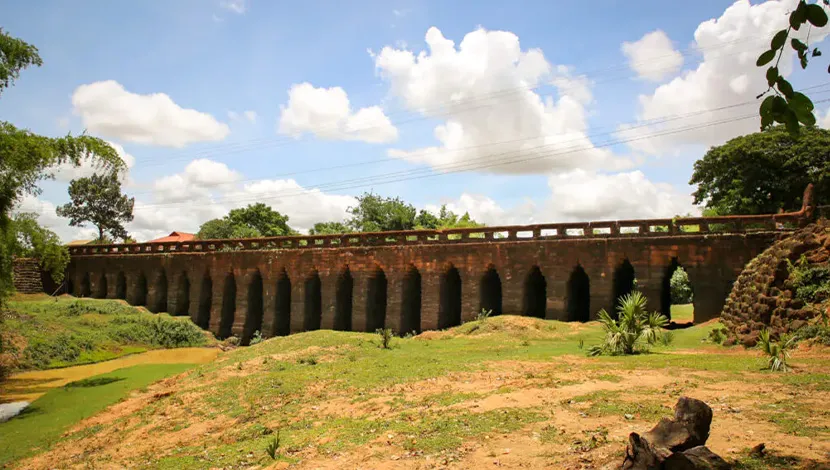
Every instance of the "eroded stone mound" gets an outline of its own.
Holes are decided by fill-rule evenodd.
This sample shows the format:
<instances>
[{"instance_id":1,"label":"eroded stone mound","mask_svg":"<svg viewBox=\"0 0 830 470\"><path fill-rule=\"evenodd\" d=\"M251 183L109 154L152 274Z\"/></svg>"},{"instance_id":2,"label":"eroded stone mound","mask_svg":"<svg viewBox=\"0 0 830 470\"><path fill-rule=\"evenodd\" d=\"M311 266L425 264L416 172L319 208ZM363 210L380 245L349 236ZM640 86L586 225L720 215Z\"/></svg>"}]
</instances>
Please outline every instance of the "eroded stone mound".
<instances>
[{"instance_id":1,"label":"eroded stone mound","mask_svg":"<svg viewBox=\"0 0 830 470\"><path fill-rule=\"evenodd\" d=\"M760 331L767 327L775 337L796 331L820 313L817 306L797 297L792 266L807 262L805 269L819 265L827 266L830 259L830 222L823 219L795 232L790 236L778 241L747 264L736 281L721 313L721 320L728 330L727 344L739 343L751 348L756 344Z\"/></svg>"}]
</instances>

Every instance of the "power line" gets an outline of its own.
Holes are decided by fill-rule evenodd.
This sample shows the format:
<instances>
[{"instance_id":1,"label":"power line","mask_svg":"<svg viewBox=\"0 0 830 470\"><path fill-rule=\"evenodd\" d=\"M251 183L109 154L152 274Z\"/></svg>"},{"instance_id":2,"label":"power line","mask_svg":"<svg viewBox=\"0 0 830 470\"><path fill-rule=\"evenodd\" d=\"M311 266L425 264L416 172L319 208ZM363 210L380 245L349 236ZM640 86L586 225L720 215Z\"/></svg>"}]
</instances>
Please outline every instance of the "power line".
<instances>
[{"instance_id":1,"label":"power line","mask_svg":"<svg viewBox=\"0 0 830 470\"><path fill-rule=\"evenodd\" d=\"M471 171L498 166L525 162L569 154L594 148L600 148L687 132L757 117L756 113L725 119L719 121L673 129L625 139L620 139L589 147L574 147L563 150L530 154L515 154L502 159L489 162L482 165L468 163L453 164L442 167L440 172L416 170L403 175L403 172L331 183L330 187L324 189L331 191L349 189L371 185L386 184L448 174ZM211 204L226 203L240 203L276 199L282 199L300 196L316 191L322 191L319 187L312 190L304 190L287 194L277 194L272 196L260 195L242 198L228 198L211 201ZM187 204L194 205L188 202L146 204L141 208L163 207ZM830 99L816 102L821 103Z\"/></svg>"},{"instance_id":2,"label":"power line","mask_svg":"<svg viewBox=\"0 0 830 470\"><path fill-rule=\"evenodd\" d=\"M465 108L463 107L481 101L485 101L540 88L549 83L541 83L532 85L499 90L462 100L440 103L434 107L415 111L405 110L399 114L403 116L409 115L414 117L393 123L396 126L418 121L444 117L471 111L491 106L487 104ZM292 137L270 138L265 138L230 144L216 145L199 153L170 158L166 157L142 161L142 167L158 166L172 162L200 158L207 158L220 151L224 154L235 154L272 147L278 148L299 142L297 138ZM695 51L711 50L725 47L733 44L749 42L759 37L758 36L734 40L705 47L694 46L686 49L680 54L685 56ZM601 69L596 69L595 72L599 72L630 67L632 64L627 63ZM593 83L603 83L632 77L631 73L624 76L607 78ZM316 131L334 131L340 128L336 126L323 126ZM570 94L562 92L562 88L577 88L577 84L570 87L560 87L559 99ZM371 126L353 130L357 132L377 129L378 126ZM736 51L726 56L740 54L746 51ZM441 112L447 106L457 108ZM586 73L573 78L588 77ZM640 61L635 63L653 62L653 58L648 61ZM665 67L657 70L667 70L674 67ZM396 115L392 112L387 117Z\"/></svg>"},{"instance_id":3,"label":"power line","mask_svg":"<svg viewBox=\"0 0 830 470\"><path fill-rule=\"evenodd\" d=\"M635 125L622 129L615 128L609 132L581 135L574 139L562 141L552 144L547 144L522 150L533 150L544 147L557 146L570 142L610 135L663 124L681 119L707 114L745 106L758 103L755 99L745 102L703 110L680 114L667 115L649 120L636 122ZM250 178L232 182L236 184L248 182L264 181L281 177L312 173L333 169L340 169L357 167L367 165L374 165L390 161L401 161L400 157L389 157L385 158L369 160L321 168L278 174L263 178ZM458 148L426 152L414 152L412 156L424 156L432 154L450 154L470 150L539 139L581 134L581 132L576 131L571 133L561 134L543 134L497 142L493 142ZM217 183L215 184L202 186L207 189L222 186L229 183ZM814 89L830 85L830 82L805 88L804 90ZM153 194L153 190L133 192L132 195ZM494 155L486 155L472 160L472 161L490 158ZM830 90L824 90L814 94L824 93ZM412 170L401 170L405 173ZM311 186L321 186L312 184Z\"/></svg>"}]
</instances>

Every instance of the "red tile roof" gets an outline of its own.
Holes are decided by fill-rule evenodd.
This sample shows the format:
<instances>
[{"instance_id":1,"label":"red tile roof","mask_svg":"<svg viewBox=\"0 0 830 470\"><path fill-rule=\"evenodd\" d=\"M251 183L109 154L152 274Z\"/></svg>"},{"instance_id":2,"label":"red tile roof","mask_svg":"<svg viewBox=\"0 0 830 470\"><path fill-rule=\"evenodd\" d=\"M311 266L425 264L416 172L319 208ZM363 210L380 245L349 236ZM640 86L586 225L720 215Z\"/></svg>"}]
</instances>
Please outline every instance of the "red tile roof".
<instances>
[{"instance_id":1,"label":"red tile roof","mask_svg":"<svg viewBox=\"0 0 830 470\"><path fill-rule=\"evenodd\" d=\"M195 239L195 234L183 232L173 231L170 235L149 241L149 243L162 242L182 242L191 241Z\"/></svg>"}]
</instances>

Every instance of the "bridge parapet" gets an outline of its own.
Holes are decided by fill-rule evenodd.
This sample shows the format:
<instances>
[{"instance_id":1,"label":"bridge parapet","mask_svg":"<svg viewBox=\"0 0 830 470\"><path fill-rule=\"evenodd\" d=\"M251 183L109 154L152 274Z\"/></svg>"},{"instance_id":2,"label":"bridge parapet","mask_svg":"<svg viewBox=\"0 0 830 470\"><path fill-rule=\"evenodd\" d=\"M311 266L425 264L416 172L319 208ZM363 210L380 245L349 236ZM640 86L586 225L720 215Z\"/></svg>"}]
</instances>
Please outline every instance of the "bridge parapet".
<instances>
[{"instance_id":1,"label":"bridge parapet","mask_svg":"<svg viewBox=\"0 0 830 470\"><path fill-rule=\"evenodd\" d=\"M170 242L73 246L69 248L70 255L115 255L200 252L282 249L307 249L433 244L459 244L463 243L535 241L562 239L683 236L693 234L697 235L714 233L725 234L737 234L762 231L791 231L805 222L803 211L789 213L758 215L682 218L670 219L644 219L484 227L437 230L420 230L253 238L200 240L188 242Z\"/></svg>"}]
</instances>

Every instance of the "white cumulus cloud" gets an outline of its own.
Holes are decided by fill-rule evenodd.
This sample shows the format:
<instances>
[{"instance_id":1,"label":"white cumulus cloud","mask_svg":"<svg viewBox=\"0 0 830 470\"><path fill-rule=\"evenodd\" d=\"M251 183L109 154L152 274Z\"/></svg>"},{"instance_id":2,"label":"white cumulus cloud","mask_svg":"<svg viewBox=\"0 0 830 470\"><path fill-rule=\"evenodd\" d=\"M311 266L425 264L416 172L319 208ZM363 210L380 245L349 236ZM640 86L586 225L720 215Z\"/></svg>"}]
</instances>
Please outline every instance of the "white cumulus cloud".
<instances>
[{"instance_id":1,"label":"white cumulus cloud","mask_svg":"<svg viewBox=\"0 0 830 470\"><path fill-rule=\"evenodd\" d=\"M347 94L341 87L318 88L308 83L294 84L289 91L288 104L281 107L281 115L278 126L278 132L298 137L307 131L319 138L331 140L356 140L372 143L387 143L397 139L398 131L379 106L366 107L353 111Z\"/></svg>"},{"instance_id":2,"label":"white cumulus cloud","mask_svg":"<svg viewBox=\"0 0 830 470\"><path fill-rule=\"evenodd\" d=\"M660 86L651 94L639 96L638 119L646 123L668 117L683 117L670 123L643 127L622 133L625 137L642 136L667 130L688 129L670 135L631 142L631 147L647 154L675 153L681 145L713 146L721 144L733 137L759 131L760 123L757 114L758 103L755 96L767 89L765 68L756 67L756 61L761 52L769 48L769 41L776 31L787 28L789 11L795 4L791 2L773 1L753 5L747 0L738 0L726 9L720 17L700 23L694 34L694 44L702 52L702 59L695 69L685 71L679 76ZM790 47L784 47L785 53L779 64L779 73L789 77L793 67L794 53ZM827 27L819 29L812 28L809 42L814 45L827 35ZM794 35L805 41L808 28L803 28ZM742 105L714 112L703 112L733 105Z\"/></svg>"},{"instance_id":3,"label":"white cumulus cloud","mask_svg":"<svg viewBox=\"0 0 830 470\"><path fill-rule=\"evenodd\" d=\"M648 80L658 82L674 74L683 66L683 55L674 48L670 39L663 30L656 30L643 36L640 40L633 42L624 42L622 46L623 53L629 60L630 67L637 73L639 77Z\"/></svg>"},{"instance_id":4,"label":"white cumulus cloud","mask_svg":"<svg viewBox=\"0 0 830 470\"><path fill-rule=\"evenodd\" d=\"M222 140L231 132L227 125L216 120L212 115L191 109L185 109L176 104L168 95L161 93L142 95L129 92L117 81L109 80L79 86L72 95L72 101L75 113L81 116L84 126L92 133L127 142L174 147L181 147L197 142Z\"/></svg>"},{"instance_id":5,"label":"white cumulus cloud","mask_svg":"<svg viewBox=\"0 0 830 470\"><path fill-rule=\"evenodd\" d=\"M373 56L377 70L390 85L392 94L403 102L405 107L424 116L444 120L433 132L439 145L411 150L393 149L388 153L392 156L442 169L478 168L484 171L507 173L539 173L568 170L580 167L605 168L625 168L629 163L616 157L608 150L595 147L587 136L586 106L591 100L590 88L585 77L574 76L568 67L549 63L540 49L522 50L517 36L510 32L479 29L467 34L457 47L453 41L444 37L439 28L431 27L425 35L428 51L416 54L410 50L388 46ZM534 88L552 84L558 97L540 95Z\"/></svg>"}]
</instances>

